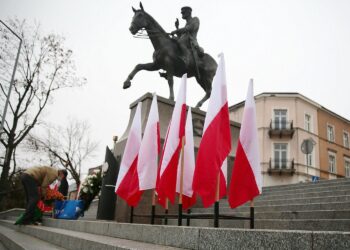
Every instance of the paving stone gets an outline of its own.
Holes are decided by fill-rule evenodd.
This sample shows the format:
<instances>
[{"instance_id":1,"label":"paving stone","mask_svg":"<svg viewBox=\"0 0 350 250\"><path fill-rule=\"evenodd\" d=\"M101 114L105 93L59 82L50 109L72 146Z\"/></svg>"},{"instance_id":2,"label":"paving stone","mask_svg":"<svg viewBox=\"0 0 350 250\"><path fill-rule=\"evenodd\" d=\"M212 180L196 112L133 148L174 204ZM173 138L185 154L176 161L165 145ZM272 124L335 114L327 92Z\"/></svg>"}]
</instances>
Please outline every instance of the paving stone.
<instances>
[{"instance_id":1,"label":"paving stone","mask_svg":"<svg viewBox=\"0 0 350 250\"><path fill-rule=\"evenodd\" d=\"M234 229L236 230L224 229L215 229L217 230L201 228L199 234L200 235L199 242L199 249L222 249L220 250L229 249L299 249L312 249L312 233L300 231L296 232L290 232L288 233L281 231L244 230Z\"/></svg>"},{"instance_id":2,"label":"paving stone","mask_svg":"<svg viewBox=\"0 0 350 250\"><path fill-rule=\"evenodd\" d=\"M333 232L314 232L313 235L313 248L319 250L331 250L329 249L336 250L349 250L350 248L350 232L337 233Z\"/></svg>"}]
</instances>

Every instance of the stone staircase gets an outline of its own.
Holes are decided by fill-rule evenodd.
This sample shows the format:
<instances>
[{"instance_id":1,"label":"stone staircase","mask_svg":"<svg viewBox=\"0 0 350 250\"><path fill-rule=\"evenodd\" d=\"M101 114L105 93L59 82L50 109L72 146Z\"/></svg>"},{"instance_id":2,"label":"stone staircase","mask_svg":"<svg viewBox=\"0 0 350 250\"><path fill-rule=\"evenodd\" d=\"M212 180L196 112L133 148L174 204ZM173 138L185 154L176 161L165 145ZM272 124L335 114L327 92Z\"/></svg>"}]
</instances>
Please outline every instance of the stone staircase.
<instances>
[{"instance_id":1,"label":"stone staircase","mask_svg":"<svg viewBox=\"0 0 350 250\"><path fill-rule=\"evenodd\" d=\"M191 220L191 227L121 223L106 221L99 221L79 220L75 221L44 218L42 226L13 226L14 221L23 210L15 209L0 213L0 250L7 249L97 249L350 249L350 202L348 198L350 190L350 180L343 179L334 181L321 181L316 184L312 183L264 188L262 195L255 200L256 217L255 227L260 229L248 229L247 223L239 221L220 220L220 227L242 227L240 228L220 228L204 227L212 224L212 220ZM227 202L223 201L220 205L221 212L239 215L248 215L249 206L245 205L234 210L229 208ZM196 208L192 210L197 213L204 212L208 213L211 209Z\"/></svg>"},{"instance_id":2,"label":"stone staircase","mask_svg":"<svg viewBox=\"0 0 350 250\"><path fill-rule=\"evenodd\" d=\"M318 183L308 183L269 187L263 188L262 194L254 200L255 212L255 228L260 229L304 230L319 231L343 231L350 232L350 179L340 179L336 180L319 181ZM220 213L241 216L249 216L249 205L247 204L231 210L226 199L220 202ZM220 227L239 228L249 228L249 221L225 220L220 220ZM191 226L213 226L213 221L205 220L191 220ZM207 209L201 208L196 208L192 209L192 213L209 213L213 212L213 207Z\"/></svg>"}]
</instances>

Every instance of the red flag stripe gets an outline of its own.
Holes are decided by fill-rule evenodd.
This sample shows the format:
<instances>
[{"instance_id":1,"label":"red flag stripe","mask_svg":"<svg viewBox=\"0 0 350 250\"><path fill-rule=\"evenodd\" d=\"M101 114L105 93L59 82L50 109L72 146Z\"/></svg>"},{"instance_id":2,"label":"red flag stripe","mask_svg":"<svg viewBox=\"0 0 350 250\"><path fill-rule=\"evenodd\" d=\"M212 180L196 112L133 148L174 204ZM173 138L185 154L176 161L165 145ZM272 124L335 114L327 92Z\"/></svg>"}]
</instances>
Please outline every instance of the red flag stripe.
<instances>
[{"instance_id":1,"label":"red flag stripe","mask_svg":"<svg viewBox=\"0 0 350 250\"><path fill-rule=\"evenodd\" d=\"M230 184L229 204L233 208L237 207L252 199L254 197L260 194L255 178L254 174L251 167L245 152L239 139L238 143L234 165L232 172L232 176Z\"/></svg>"},{"instance_id":2,"label":"red flag stripe","mask_svg":"<svg viewBox=\"0 0 350 250\"><path fill-rule=\"evenodd\" d=\"M158 195L158 201L162 201L159 204L164 205L167 198L173 203L175 202L176 192L177 169L178 169L179 156L181 147L181 138L185 133L186 111L186 81L187 77L186 74L182 77L182 82L179 91L178 97L177 97L171 121L168 128L167 136L159 166L159 171L158 175L156 191Z\"/></svg>"},{"instance_id":3,"label":"red flag stripe","mask_svg":"<svg viewBox=\"0 0 350 250\"><path fill-rule=\"evenodd\" d=\"M193 190L202 198L203 206L208 207L214 203L216 198L217 176L220 170L220 197L224 196L226 193L226 189L224 176L221 170L221 166L231 149L231 138L229 118L228 105L226 102L211 122L204 133L198 152L194 177Z\"/></svg>"},{"instance_id":4,"label":"red flag stripe","mask_svg":"<svg viewBox=\"0 0 350 250\"><path fill-rule=\"evenodd\" d=\"M167 168L164 171L160 179L159 180L159 185L157 190L158 194L158 196L163 196L169 199L171 203L173 203L174 205L175 200L176 184L176 180L178 165L179 155L181 150L181 146L180 144L174 153L169 163Z\"/></svg>"},{"instance_id":5,"label":"red flag stripe","mask_svg":"<svg viewBox=\"0 0 350 250\"><path fill-rule=\"evenodd\" d=\"M193 193L192 197L189 197L185 195L182 196L182 206L183 210L186 210L191 207L196 203L196 195L194 194Z\"/></svg>"},{"instance_id":6,"label":"red flag stripe","mask_svg":"<svg viewBox=\"0 0 350 250\"><path fill-rule=\"evenodd\" d=\"M136 157L125 176L121 182L116 192L117 194L127 202L129 206L136 206L141 197L142 192L140 191L139 190L139 183L137 171L137 161L138 157Z\"/></svg>"}]
</instances>

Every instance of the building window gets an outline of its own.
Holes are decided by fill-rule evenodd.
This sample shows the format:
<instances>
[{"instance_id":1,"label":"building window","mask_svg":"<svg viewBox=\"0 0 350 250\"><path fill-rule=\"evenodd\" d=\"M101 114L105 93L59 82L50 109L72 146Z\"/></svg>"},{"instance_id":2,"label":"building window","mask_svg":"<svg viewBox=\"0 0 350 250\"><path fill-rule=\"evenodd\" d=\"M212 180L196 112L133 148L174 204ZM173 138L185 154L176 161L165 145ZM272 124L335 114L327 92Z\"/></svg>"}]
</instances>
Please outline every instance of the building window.
<instances>
[{"instance_id":1,"label":"building window","mask_svg":"<svg viewBox=\"0 0 350 250\"><path fill-rule=\"evenodd\" d=\"M286 129L287 125L287 110L285 109L275 109L274 112L274 129Z\"/></svg>"},{"instance_id":2,"label":"building window","mask_svg":"<svg viewBox=\"0 0 350 250\"><path fill-rule=\"evenodd\" d=\"M306 131L311 132L311 115L307 114L305 114L305 122L304 126Z\"/></svg>"},{"instance_id":3,"label":"building window","mask_svg":"<svg viewBox=\"0 0 350 250\"><path fill-rule=\"evenodd\" d=\"M345 167L345 177L348 177L349 179L350 175L350 158L345 158L345 165L344 163Z\"/></svg>"},{"instance_id":4,"label":"building window","mask_svg":"<svg viewBox=\"0 0 350 250\"><path fill-rule=\"evenodd\" d=\"M329 168L329 172L332 173L336 173L336 154L332 152L328 152L328 156Z\"/></svg>"},{"instance_id":5,"label":"building window","mask_svg":"<svg viewBox=\"0 0 350 250\"><path fill-rule=\"evenodd\" d=\"M313 154L312 153L310 154L306 154L306 165L309 166L313 166Z\"/></svg>"},{"instance_id":6,"label":"building window","mask_svg":"<svg viewBox=\"0 0 350 250\"><path fill-rule=\"evenodd\" d=\"M287 167L287 154L288 144L286 143L275 143L274 146L274 158L273 162L274 164L274 168L281 169L286 169Z\"/></svg>"},{"instance_id":7,"label":"building window","mask_svg":"<svg viewBox=\"0 0 350 250\"><path fill-rule=\"evenodd\" d=\"M349 138L349 133L345 131L344 130L343 137L343 143L344 147L349 148L350 147L349 143L350 145Z\"/></svg>"},{"instance_id":8,"label":"building window","mask_svg":"<svg viewBox=\"0 0 350 250\"><path fill-rule=\"evenodd\" d=\"M335 140L334 130L334 126L330 125L327 125L327 137L328 141L334 142Z\"/></svg>"}]
</instances>

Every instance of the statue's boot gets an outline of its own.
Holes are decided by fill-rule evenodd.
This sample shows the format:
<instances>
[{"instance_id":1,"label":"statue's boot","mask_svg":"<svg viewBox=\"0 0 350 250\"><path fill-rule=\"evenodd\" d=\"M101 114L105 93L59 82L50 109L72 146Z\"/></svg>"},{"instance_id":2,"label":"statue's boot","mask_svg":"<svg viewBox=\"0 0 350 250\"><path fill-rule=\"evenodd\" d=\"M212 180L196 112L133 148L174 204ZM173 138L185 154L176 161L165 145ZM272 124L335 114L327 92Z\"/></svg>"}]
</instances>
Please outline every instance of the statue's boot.
<instances>
[{"instance_id":1,"label":"statue's boot","mask_svg":"<svg viewBox=\"0 0 350 250\"><path fill-rule=\"evenodd\" d=\"M160 77L162 77L166 79L167 80L168 80L167 73L168 72L159 72Z\"/></svg>"}]
</instances>

